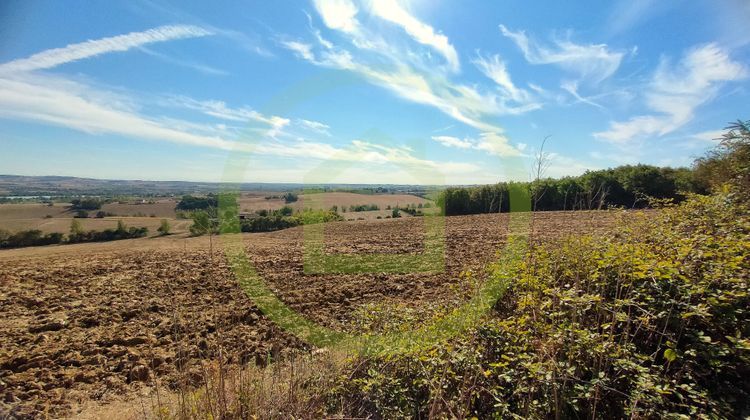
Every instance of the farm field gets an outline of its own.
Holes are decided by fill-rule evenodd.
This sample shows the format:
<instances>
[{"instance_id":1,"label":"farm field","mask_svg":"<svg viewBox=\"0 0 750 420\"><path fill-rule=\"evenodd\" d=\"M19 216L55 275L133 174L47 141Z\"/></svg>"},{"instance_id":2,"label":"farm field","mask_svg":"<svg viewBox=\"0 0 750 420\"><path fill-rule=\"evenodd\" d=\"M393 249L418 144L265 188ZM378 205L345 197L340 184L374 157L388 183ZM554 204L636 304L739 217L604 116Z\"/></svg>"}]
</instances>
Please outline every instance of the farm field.
<instances>
[{"instance_id":1,"label":"farm field","mask_svg":"<svg viewBox=\"0 0 750 420\"><path fill-rule=\"evenodd\" d=\"M302 194L296 202L286 204L282 198L266 199L267 196L280 196L284 193L272 192L259 192L257 193L243 193L238 201L242 212L253 212L257 210L275 210L287 205L298 211L308 208L321 209L329 209L334 205L339 206L364 205L377 204L381 210L357 212L340 212L345 219L375 220L379 216L384 219L392 214L388 207L424 204L430 202L418 196L403 194L383 194L373 195L335 192L322 194L313 201ZM93 217L97 211L89 211L90 218L78 219L85 230L102 230L116 227L119 219L133 227L147 227L151 235L155 235L161 219L167 219L172 227L173 233L186 233L192 221L176 218L175 206L179 200L170 198L161 198L152 203L135 201L126 203L113 202L104 204L100 210L113 215L99 219ZM41 203L6 204L0 204L0 228L12 232L23 230L37 229L45 233L68 233L74 213L66 203L55 203L51 206ZM402 217L410 217L407 213L402 212Z\"/></svg>"},{"instance_id":2,"label":"farm field","mask_svg":"<svg viewBox=\"0 0 750 420\"><path fill-rule=\"evenodd\" d=\"M100 243L41 247L0 251L0 315L6 320L0 327L0 367L2 410L20 417L47 414L55 417L74 414L83 405L122 399L152 387L156 381L166 387L200 383L202 362L213 360L221 351L234 364L262 364L285 349L308 349L307 345L267 320L238 286L220 250L218 238L171 236ZM242 235L248 255L271 289L288 305L313 321L340 330L353 330L357 311L369 304L394 303L413 307L455 299L454 288L462 272L470 270L481 280L484 266L495 258L507 235L509 215L505 214L448 217L446 221L446 271L438 273L386 274L302 274L302 228L296 228L270 233ZM326 251L340 253L390 252L411 253L420 250L422 226L420 217L352 223L338 222L326 225ZM546 241L568 234L606 230L623 212L582 212L536 212L533 226L535 239Z\"/></svg>"},{"instance_id":3,"label":"farm field","mask_svg":"<svg viewBox=\"0 0 750 420\"><path fill-rule=\"evenodd\" d=\"M390 207L425 204L432 202L420 197L407 194L363 194L343 192L327 192L311 197L300 193L298 201L287 204L282 198L276 198L266 199L266 197L280 196L284 193L243 194L239 201L241 212L253 212L257 210L276 210L289 205L296 211L300 211L304 209L325 210L337 206L341 215L347 220L375 220L379 215L382 219L391 215L391 210L386 209ZM372 205L377 205L381 210L353 212L347 208L353 205ZM403 213L402 217L411 217L407 214ZM346 211L340 210L346 206Z\"/></svg>"}]
</instances>

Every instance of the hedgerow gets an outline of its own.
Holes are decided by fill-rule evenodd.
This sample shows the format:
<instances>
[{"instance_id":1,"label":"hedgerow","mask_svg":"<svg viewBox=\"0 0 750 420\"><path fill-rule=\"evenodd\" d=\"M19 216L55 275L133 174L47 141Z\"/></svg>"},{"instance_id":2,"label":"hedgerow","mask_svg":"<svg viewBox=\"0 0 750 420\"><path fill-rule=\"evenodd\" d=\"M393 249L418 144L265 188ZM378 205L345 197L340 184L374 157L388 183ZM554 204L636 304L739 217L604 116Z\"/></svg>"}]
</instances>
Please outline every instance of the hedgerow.
<instances>
[{"instance_id":1,"label":"hedgerow","mask_svg":"<svg viewBox=\"0 0 750 420\"><path fill-rule=\"evenodd\" d=\"M305 210L293 216L285 215L279 212L274 212L270 215L259 216L248 219L241 222L240 227L242 232L266 232L284 229L301 225L339 221L344 219L337 213L331 211L317 210Z\"/></svg>"},{"instance_id":2,"label":"hedgerow","mask_svg":"<svg viewBox=\"0 0 750 420\"><path fill-rule=\"evenodd\" d=\"M740 418L750 414L750 335L748 282L750 278L750 210L732 193L691 197L681 205L624 219L615 234L575 236L557 242L531 246L525 258L511 266L493 267L493 275L505 277L510 285L507 294L496 304L494 313L468 336L416 354L357 359L354 371L332 392L332 410L355 416L383 418L429 417L530 418Z\"/></svg>"}]
</instances>

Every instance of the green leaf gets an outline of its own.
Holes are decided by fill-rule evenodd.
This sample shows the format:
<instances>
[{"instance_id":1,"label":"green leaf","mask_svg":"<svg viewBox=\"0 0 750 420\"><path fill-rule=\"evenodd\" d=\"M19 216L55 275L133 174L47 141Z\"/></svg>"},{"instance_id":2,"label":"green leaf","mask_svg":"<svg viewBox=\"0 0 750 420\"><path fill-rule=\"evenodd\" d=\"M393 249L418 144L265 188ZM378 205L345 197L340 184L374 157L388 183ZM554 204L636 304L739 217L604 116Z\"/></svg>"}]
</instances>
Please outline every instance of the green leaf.
<instances>
[{"instance_id":1,"label":"green leaf","mask_svg":"<svg viewBox=\"0 0 750 420\"><path fill-rule=\"evenodd\" d=\"M665 350L663 355L665 359L669 362L672 362L677 359L677 352L673 349L670 348Z\"/></svg>"}]
</instances>

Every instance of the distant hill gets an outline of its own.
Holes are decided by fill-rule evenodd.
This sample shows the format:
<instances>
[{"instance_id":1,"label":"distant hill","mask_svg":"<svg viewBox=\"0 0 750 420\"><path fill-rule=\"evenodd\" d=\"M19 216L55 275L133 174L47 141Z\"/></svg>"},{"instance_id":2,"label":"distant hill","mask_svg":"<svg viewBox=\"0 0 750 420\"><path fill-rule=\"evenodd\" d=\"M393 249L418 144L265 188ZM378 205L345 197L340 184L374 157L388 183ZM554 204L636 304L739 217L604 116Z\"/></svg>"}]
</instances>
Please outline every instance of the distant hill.
<instances>
[{"instance_id":1,"label":"distant hill","mask_svg":"<svg viewBox=\"0 0 750 420\"><path fill-rule=\"evenodd\" d=\"M393 193L423 195L439 188L434 186L352 184L338 184L308 185L289 183L249 183L235 184L204 182L172 181L116 180L111 180L58 176L34 176L0 175L0 197L31 196L103 195L175 195L208 193L231 189L245 192L254 191L292 191L311 187L329 191L343 191L363 193Z\"/></svg>"}]
</instances>

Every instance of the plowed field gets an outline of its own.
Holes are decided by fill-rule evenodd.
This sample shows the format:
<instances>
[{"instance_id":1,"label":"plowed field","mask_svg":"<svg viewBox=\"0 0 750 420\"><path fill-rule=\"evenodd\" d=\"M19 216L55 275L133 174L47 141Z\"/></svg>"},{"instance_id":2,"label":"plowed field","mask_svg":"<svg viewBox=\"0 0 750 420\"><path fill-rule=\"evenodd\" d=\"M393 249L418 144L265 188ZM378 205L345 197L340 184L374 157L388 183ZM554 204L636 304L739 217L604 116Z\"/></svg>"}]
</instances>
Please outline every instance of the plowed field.
<instances>
[{"instance_id":1,"label":"plowed field","mask_svg":"<svg viewBox=\"0 0 750 420\"><path fill-rule=\"evenodd\" d=\"M307 349L307 345L284 331L265 318L238 286L223 256L218 239L171 237L92 244L69 245L1 251L0 263L0 414L18 418L73 415L79 403L94 400L106 401L151 385L155 379L166 386L198 385L201 377L201 361L214 360L220 351L233 364L252 363L263 364L288 348ZM504 242L508 228L508 215L479 215L446 218L446 271L439 273L390 274L381 273L304 275L301 228L263 234L242 235L249 257L272 290L288 305L315 321L335 329L350 329L353 313L361 305L389 300L415 305L447 298L461 271L471 270L481 278L484 266L491 261ZM422 250L423 226L419 217L368 222L342 222L325 225L327 253L413 253ZM606 229L617 216L609 212L552 212L535 214L534 238L544 240L562 235Z\"/></svg>"}]
</instances>

